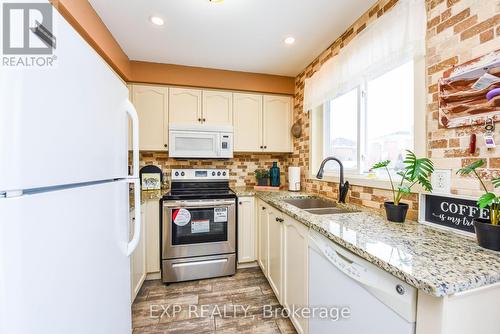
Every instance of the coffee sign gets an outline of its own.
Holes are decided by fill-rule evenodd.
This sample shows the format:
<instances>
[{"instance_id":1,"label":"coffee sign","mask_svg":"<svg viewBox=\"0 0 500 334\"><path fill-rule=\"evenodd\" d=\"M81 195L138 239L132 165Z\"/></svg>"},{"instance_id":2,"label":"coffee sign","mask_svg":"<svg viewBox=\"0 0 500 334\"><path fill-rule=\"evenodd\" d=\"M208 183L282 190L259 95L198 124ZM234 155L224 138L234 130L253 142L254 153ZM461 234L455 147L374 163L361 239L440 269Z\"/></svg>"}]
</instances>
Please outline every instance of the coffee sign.
<instances>
[{"instance_id":1,"label":"coffee sign","mask_svg":"<svg viewBox=\"0 0 500 334\"><path fill-rule=\"evenodd\" d=\"M477 205L477 201L473 200L458 198L433 195L425 194L425 210L424 215L425 221L447 227L467 232L474 233L473 219L476 218L489 219L489 209L486 208L482 209Z\"/></svg>"}]
</instances>

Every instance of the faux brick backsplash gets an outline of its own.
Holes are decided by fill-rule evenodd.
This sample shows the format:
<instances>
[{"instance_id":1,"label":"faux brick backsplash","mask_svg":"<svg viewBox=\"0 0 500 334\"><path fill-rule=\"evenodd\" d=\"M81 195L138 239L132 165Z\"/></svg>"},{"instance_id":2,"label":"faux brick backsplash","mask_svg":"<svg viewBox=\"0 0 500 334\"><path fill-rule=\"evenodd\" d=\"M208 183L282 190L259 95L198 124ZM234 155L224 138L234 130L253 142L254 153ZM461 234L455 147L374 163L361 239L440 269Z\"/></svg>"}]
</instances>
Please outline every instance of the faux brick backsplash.
<instances>
[{"instance_id":1,"label":"faux brick backsplash","mask_svg":"<svg viewBox=\"0 0 500 334\"><path fill-rule=\"evenodd\" d=\"M140 166L150 165L154 165L161 168L168 182L171 176L171 169L180 168L210 168L229 169L230 173L230 186L252 186L256 185L255 170L259 168L264 168L269 169L274 161L277 161L280 168L281 176L281 184L284 188L288 185L286 175L288 164L288 158L289 154L278 154L256 153L241 154L235 153L234 158L227 160L203 160L199 159L191 160L180 160L169 158L167 152L149 152L143 151L140 155Z\"/></svg>"},{"instance_id":2,"label":"faux brick backsplash","mask_svg":"<svg viewBox=\"0 0 500 334\"><path fill-rule=\"evenodd\" d=\"M486 168L479 172L486 177L500 176L500 167L496 162L500 153L499 149L487 149L484 144L482 127L477 126L456 128L452 129L438 128L437 82L446 71L451 70L453 66L462 64L481 56L500 49L500 2L496 0L427 0L428 27L427 34L427 61L428 73L427 82L428 90L427 107L428 155L435 163L436 168L452 169L452 192L456 194L478 196L482 192L478 181L471 177L461 177L454 175L457 169L475 160L484 159L487 163ZM477 135L477 151L471 154L468 149L470 135L474 133ZM497 124L495 136L496 143L500 142L500 124Z\"/></svg>"}]
</instances>

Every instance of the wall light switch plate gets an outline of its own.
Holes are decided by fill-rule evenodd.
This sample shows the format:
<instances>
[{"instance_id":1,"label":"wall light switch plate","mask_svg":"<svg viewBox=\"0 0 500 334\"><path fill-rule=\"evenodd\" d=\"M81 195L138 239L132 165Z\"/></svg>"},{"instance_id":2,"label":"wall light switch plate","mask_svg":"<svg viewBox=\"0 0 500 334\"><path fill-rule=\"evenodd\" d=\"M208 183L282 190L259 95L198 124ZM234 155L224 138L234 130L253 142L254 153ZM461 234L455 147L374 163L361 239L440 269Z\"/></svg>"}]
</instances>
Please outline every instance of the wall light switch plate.
<instances>
[{"instance_id":1,"label":"wall light switch plate","mask_svg":"<svg viewBox=\"0 0 500 334\"><path fill-rule=\"evenodd\" d=\"M433 189L432 193L450 194L451 190L451 170L449 169L435 169L431 177L431 182Z\"/></svg>"}]
</instances>

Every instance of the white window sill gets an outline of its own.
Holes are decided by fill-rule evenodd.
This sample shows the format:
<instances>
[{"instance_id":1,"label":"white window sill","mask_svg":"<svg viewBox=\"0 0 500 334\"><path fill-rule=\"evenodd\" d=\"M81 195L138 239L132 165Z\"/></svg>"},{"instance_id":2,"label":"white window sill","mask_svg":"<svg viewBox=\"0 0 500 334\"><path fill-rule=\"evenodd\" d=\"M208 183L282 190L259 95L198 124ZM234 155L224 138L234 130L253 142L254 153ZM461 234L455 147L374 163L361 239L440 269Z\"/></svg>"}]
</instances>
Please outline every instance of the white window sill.
<instances>
[{"instance_id":1,"label":"white window sill","mask_svg":"<svg viewBox=\"0 0 500 334\"><path fill-rule=\"evenodd\" d=\"M346 174L344 177L344 181L348 181L350 185L363 186L374 188L384 189L391 190L391 184L389 180L380 178L372 177L361 175L353 175ZM316 175L310 175L310 179L327 182L332 182L339 183L339 177L335 175L330 174L330 175L325 174L322 179L316 178ZM420 191L420 185L415 185L412 190L412 192L416 193ZM399 184L399 180L394 180L395 186L396 188Z\"/></svg>"}]
</instances>

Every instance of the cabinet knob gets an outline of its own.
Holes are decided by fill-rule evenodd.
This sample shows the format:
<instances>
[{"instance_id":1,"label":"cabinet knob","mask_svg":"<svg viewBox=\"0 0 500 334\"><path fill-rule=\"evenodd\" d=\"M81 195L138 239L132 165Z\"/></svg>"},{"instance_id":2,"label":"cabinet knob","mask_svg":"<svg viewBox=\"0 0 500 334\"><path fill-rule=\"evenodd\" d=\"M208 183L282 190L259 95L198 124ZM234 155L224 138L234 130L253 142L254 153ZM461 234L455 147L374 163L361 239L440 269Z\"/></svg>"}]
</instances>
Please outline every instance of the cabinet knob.
<instances>
[{"instance_id":1,"label":"cabinet knob","mask_svg":"<svg viewBox=\"0 0 500 334\"><path fill-rule=\"evenodd\" d=\"M262 210L265 210L267 208L263 207L262 206Z\"/></svg>"},{"instance_id":2,"label":"cabinet knob","mask_svg":"<svg viewBox=\"0 0 500 334\"><path fill-rule=\"evenodd\" d=\"M167 148L168 146L168 144L164 144L164 147Z\"/></svg>"},{"instance_id":3,"label":"cabinet knob","mask_svg":"<svg viewBox=\"0 0 500 334\"><path fill-rule=\"evenodd\" d=\"M264 146L264 149L267 149L267 146Z\"/></svg>"},{"instance_id":4,"label":"cabinet knob","mask_svg":"<svg viewBox=\"0 0 500 334\"><path fill-rule=\"evenodd\" d=\"M278 221L279 223L280 219L276 217L275 219L277 223Z\"/></svg>"},{"instance_id":5,"label":"cabinet knob","mask_svg":"<svg viewBox=\"0 0 500 334\"><path fill-rule=\"evenodd\" d=\"M260 149L263 149L263 146L260 146Z\"/></svg>"},{"instance_id":6,"label":"cabinet knob","mask_svg":"<svg viewBox=\"0 0 500 334\"><path fill-rule=\"evenodd\" d=\"M242 202L239 202L239 205L242 205Z\"/></svg>"},{"instance_id":7,"label":"cabinet knob","mask_svg":"<svg viewBox=\"0 0 500 334\"><path fill-rule=\"evenodd\" d=\"M206 119L204 118L201 120L204 122L206 122Z\"/></svg>"},{"instance_id":8,"label":"cabinet knob","mask_svg":"<svg viewBox=\"0 0 500 334\"><path fill-rule=\"evenodd\" d=\"M198 118L198 121L201 122L203 120L200 118Z\"/></svg>"}]
</instances>

